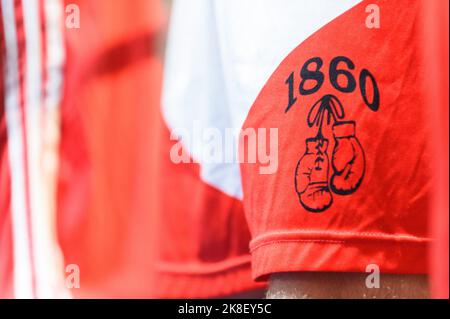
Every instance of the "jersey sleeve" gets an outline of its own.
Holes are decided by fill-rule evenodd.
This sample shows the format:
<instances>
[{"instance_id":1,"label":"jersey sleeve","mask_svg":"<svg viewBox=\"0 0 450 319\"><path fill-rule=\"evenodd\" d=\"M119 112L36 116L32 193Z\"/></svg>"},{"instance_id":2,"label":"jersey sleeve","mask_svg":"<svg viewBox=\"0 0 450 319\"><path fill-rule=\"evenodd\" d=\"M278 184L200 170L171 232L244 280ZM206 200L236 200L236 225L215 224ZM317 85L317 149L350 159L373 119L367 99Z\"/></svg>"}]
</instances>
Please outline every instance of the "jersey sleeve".
<instances>
[{"instance_id":1,"label":"jersey sleeve","mask_svg":"<svg viewBox=\"0 0 450 319\"><path fill-rule=\"evenodd\" d=\"M432 191L430 137L429 109L424 104L424 92L427 87L427 74L419 48L423 40L420 30L421 2L395 1L363 1L320 29L291 52L274 72L255 101L244 124L241 136L240 153L242 157L241 170L244 195L244 207L253 238L250 244L254 279L265 280L271 273L312 271L335 272L365 272L369 265L377 265L382 273L413 274L425 273L427 264L426 253L430 240L427 233L427 217ZM254 154L257 161L244 160ZM377 22L377 13L382 18Z\"/></svg>"}]
</instances>

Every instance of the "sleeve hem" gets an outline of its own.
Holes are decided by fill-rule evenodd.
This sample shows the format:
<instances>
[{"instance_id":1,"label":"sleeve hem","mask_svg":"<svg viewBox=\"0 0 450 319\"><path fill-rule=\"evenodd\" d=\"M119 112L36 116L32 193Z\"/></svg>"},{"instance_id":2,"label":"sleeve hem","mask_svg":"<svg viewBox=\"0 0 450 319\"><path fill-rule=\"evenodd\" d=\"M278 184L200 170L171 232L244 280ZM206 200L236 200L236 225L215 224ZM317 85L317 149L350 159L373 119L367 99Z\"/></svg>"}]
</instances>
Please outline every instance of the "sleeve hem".
<instances>
[{"instance_id":1,"label":"sleeve hem","mask_svg":"<svg viewBox=\"0 0 450 319\"><path fill-rule=\"evenodd\" d=\"M397 236L366 238L344 238L338 236L321 238L317 236L306 237L302 236L284 236L277 234L276 239L269 240L270 236L259 237L251 243L253 270L253 278L258 281L266 281L270 274L284 272L365 272L368 265L377 265L381 273L402 274L425 274L427 270L427 248L429 240L424 238Z\"/></svg>"},{"instance_id":2,"label":"sleeve hem","mask_svg":"<svg viewBox=\"0 0 450 319\"><path fill-rule=\"evenodd\" d=\"M216 270L206 269L203 271L189 271L185 272L179 271L173 271L173 269L158 270L155 274L155 280L158 284L153 287L152 298L210 298L227 296L263 288L265 287L265 283L257 283L252 280L250 260L246 263L243 263L227 269Z\"/></svg>"}]
</instances>

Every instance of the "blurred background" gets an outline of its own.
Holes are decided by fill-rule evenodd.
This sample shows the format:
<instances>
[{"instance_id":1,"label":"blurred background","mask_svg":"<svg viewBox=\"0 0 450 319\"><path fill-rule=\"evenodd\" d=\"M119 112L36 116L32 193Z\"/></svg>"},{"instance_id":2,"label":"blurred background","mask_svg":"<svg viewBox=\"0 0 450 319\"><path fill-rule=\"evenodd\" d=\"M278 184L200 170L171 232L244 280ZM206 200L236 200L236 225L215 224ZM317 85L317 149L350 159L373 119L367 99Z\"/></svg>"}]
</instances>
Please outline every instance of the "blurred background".
<instances>
[{"instance_id":1,"label":"blurred background","mask_svg":"<svg viewBox=\"0 0 450 319\"><path fill-rule=\"evenodd\" d=\"M181 169L169 161L170 133L164 122L160 109L166 39L168 33L172 1L168 0L2 0L2 69L1 99L6 101L0 112L0 297L151 298L176 297L180 298L233 296L262 297L265 285L252 281L248 245L250 237L240 202L226 198L204 185L198 193L190 194L188 190L198 183L199 167L193 164ZM27 131L22 134L30 145L35 141L39 147L25 147L24 168L11 159L11 147L16 131L8 131L8 106L14 93L28 82L27 69L21 64L36 58L42 65L39 70L30 70L43 84L29 100L36 99L45 106L33 125L41 129ZM448 195L441 194L436 209L447 213L432 221L433 229L442 242L433 253L440 257L448 253ZM197 225L195 220L183 220L182 213L187 210L199 211L205 216L214 211L224 212L225 220L213 220L207 224ZM68 264L79 267L79 288L66 290ZM14 199L16 170L24 170L24 199ZM25 203L22 214L28 223L18 226L23 238L17 235L13 210L18 207L17 203ZM171 241L171 236L176 233L176 238L197 238L199 243L194 249L194 256L189 255L188 241ZM439 283L448 271L448 265L432 264ZM185 260L199 262L192 267L186 263L191 275L177 275ZM447 160L436 164L448 174L448 138L446 138ZM449 36L445 35L430 36L430 45L440 46L441 36ZM28 45L28 30L35 30L36 44ZM443 28L430 22L430 35L442 32ZM232 271L217 271L229 260L233 260ZM30 173L30 166L36 160L40 174ZM27 274L23 279L17 269L19 259L26 268L20 268ZM448 100L435 102L443 106L442 112L448 114ZM443 192L448 189L448 180L440 180ZM430 57L442 61L448 58L448 48L442 57ZM173 270L170 276L161 270L162 266ZM208 281L200 274L204 271L210 274ZM160 257L176 266L162 264ZM429 19L433 21L436 10L432 10ZM17 46L18 60L13 56ZM14 65L20 70L14 74ZM36 23L35 28L26 23Z\"/></svg>"},{"instance_id":2,"label":"blurred background","mask_svg":"<svg viewBox=\"0 0 450 319\"><path fill-rule=\"evenodd\" d=\"M160 97L165 38L170 8L170 1L126 0L70 1L80 7L82 27L67 32L67 70L66 95L75 97L65 99L62 109L61 164L58 197L58 230L61 248L65 253L65 264L78 264L82 274L82 288L73 290L76 297L147 297L153 295L151 291L155 284L152 278L156 248L155 232L153 227L158 209L155 186L158 141L161 137Z\"/></svg>"}]
</instances>

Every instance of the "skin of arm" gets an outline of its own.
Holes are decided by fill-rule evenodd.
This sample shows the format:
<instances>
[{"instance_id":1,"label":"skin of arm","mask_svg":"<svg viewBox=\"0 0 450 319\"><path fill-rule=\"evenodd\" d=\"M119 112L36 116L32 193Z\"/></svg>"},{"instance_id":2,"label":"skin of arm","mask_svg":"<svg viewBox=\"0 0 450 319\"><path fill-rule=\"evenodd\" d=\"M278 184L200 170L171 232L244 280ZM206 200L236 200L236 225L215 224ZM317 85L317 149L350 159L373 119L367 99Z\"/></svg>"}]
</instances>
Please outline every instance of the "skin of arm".
<instances>
[{"instance_id":1,"label":"skin of arm","mask_svg":"<svg viewBox=\"0 0 450 319\"><path fill-rule=\"evenodd\" d=\"M303 273L282 273L274 274L270 277L269 286L266 296L269 299L420 299L429 298L428 285L428 280L426 275L380 275L380 284L379 288L367 288L366 283L367 273L319 273L305 272Z\"/></svg>"}]
</instances>

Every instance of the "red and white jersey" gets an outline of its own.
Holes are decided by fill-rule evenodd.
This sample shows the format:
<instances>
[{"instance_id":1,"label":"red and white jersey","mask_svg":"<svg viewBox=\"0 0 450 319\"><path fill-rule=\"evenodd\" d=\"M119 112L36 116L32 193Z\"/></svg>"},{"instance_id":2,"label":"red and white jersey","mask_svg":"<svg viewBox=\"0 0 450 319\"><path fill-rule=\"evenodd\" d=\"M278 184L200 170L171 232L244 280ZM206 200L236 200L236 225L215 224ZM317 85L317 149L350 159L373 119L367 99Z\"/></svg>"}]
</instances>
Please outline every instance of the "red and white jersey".
<instances>
[{"instance_id":1,"label":"red and white jersey","mask_svg":"<svg viewBox=\"0 0 450 319\"><path fill-rule=\"evenodd\" d=\"M15 30L31 23L20 35L21 42L2 37L2 53L17 50L10 57L18 56L19 68L4 69L23 80L19 82L7 74L0 78L4 82L7 78L14 85L2 86L1 93L22 92L27 99L8 104L1 102L0 221L0 297L60 297L62 265L59 250L63 253L65 265L77 265L81 274L80 287L70 291L73 297L134 297L139 298L150 297L154 244L152 240L155 193L153 186L155 131L159 122L161 63L157 43L166 18L161 1L135 0L131 3L127 0L29 0L29 1L2 1L2 24L8 25L8 36L13 37ZM10 112L23 121L15 124L21 133L14 139L9 130L16 132L7 120ZM81 12L80 29L73 26L74 10ZM21 19L23 10L30 15L38 9L39 17ZM20 152L20 160L13 161L11 151ZM9 61L6 55L1 61L4 66ZM23 204L29 198L29 208Z\"/></svg>"},{"instance_id":2,"label":"red and white jersey","mask_svg":"<svg viewBox=\"0 0 450 319\"><path fill-rule=\"evenodd\" d=\"M172 136L163 150L164 164L159 182L161 215L159 227L161 248L157 265L163 283L167 283L168 289L159 291L162 296L179 297L206 297L231 294L261 287L252 280L249 247L251 236L245 219L243 205L243 193L239 164L236 158L239 132L253 102L269 77L286 55L300 43L329 22L360 2L356 0L334 1L264 0L252 1L230 0L174 0L165 64L162 109L165 124ZM184 150L190 157L189 163L174 163L168 154L174 151L175 138L179 138ZM215 158L208 155L215 146L216 136L220 139L223 146L219 152L222 156Z\"/></svg>"},{"instance_id":3,"label":"red and white jersey","mask_svg":"<svg viewBox=\"0 0 450 319\"><path fill-rule=\"evenodd\" d=\"M63 8L61 0L2 0L0 4L1 37L0 42L1 64L0 139L0 297L13 298L44 298L69 296L64 287L62 258L57 243L55 209L56 177L58 159L59 129L59 110L63 84L63 72L65 61L65 49L63 35Z\"/></svg>"},{"instance_id":4,"label":"red and white jersey","mask_svg":"<svg viewBox=\"0 0 450 319\"><path fill-rule=\"evenodd\" d=\"M178 0L174 5L168 44L162 103L162 110L167 127L181 142L182 148L166 148L171 155L186 152L163 172L163 205L160 266L162 275L171 276L176 285L170 292L177 296L177 286L189 285L192 294L205 296L254 288L248 281L246 270L252 269L254 279L265 281L271 273L309 271L364 272L370 264L377 264L384 273L427 273L426 253L430 240L427 224L431 194L434 190L430 148L433 105L425 106L424 98L429 88L424 58L423 9L429 1L289 0L240 1L236 0ZM263 146L270 144L266 136L258 136L258 147L254 160L243 161L236 155L239 142L238 133L229 141L228 136L241 128L253 132L275 132L274 167L268 167ZM246 143L239 143L247 153Z\"/></svg>"}]
</instances>

